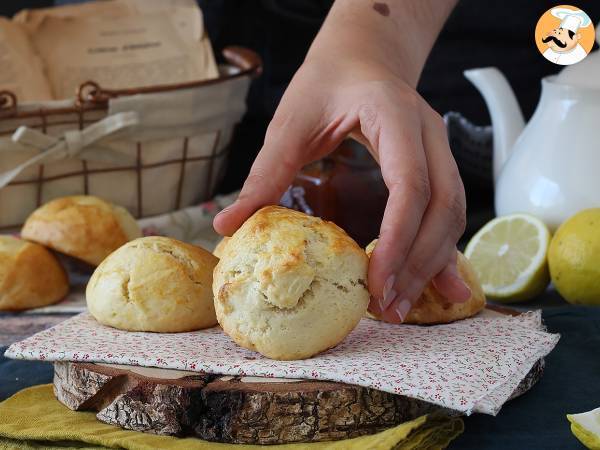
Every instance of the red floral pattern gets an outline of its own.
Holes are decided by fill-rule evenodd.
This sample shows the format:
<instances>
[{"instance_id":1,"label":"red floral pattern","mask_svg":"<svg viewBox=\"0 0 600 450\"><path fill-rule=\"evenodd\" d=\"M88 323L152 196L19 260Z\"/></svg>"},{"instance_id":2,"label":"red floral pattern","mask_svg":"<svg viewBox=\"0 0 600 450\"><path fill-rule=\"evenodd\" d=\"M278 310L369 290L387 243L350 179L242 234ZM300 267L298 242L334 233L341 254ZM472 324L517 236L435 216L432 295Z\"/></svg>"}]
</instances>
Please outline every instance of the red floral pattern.
<instances>
[{"instance_id":1,"label":"red floral pattern","mask_svg":"<svg viewBox=\"0 0 600 450\"><path fill-rule=\"evenodd\" d=\"M311 359L295 361L274 361L238 346L218 327L190 333L163 334L122 331L100 325L87 312L11 346L5 354L10 358L53 361L84 361L147 366L231 375L295 378L338 381L410 396L469 414L474 411L495 415L536 361L548 354L557 343L559 336L545 332L541 326L541 316L538 311L515 317L476 317L452 324L426 327L405 325L400 326L364 319L341 344Z\"/></svg>"}]
</instances>

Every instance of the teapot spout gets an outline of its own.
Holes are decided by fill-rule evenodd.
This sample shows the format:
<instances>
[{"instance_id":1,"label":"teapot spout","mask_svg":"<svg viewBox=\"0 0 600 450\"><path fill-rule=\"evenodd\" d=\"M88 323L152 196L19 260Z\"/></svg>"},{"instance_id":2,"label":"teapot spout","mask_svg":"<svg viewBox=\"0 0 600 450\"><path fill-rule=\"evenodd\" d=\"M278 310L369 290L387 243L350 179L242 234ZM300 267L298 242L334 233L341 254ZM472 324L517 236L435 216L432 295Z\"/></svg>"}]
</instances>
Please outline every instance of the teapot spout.
<instances>
[{"instance_id":1,"label":"teapot spout","mask_svg":"<svg viewBox=\"0 0 600 450\"><path fill-rule=\"evenodd\" d=\"M516 140L524 128L525 123L522 113L512 89L503 74L496 67L472 69L464 71L465 77L476 87L483 96L491 116L493 131L493 146L494 150L493 161L494 182L496 182L503 166L509 157Z\"/></svg>"}]
</instances>

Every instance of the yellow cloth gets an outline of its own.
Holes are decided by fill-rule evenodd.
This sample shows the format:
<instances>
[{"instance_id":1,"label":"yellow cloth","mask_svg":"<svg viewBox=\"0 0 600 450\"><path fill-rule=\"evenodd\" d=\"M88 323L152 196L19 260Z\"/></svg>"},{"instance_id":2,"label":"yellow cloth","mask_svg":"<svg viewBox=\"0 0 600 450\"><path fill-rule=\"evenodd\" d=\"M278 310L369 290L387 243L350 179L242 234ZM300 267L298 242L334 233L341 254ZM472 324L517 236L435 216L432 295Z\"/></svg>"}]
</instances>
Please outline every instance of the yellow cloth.
<instances>
[{"instance_id":1,"label":"yellow cloth","mask_svg":"<svg viewBox=\"0 0 600 450\"><path fill-rule=\"evenodd\" d=\"M425 416L373 435L341 441L324 442L305 444L271 445L267 446L222 444L209 442L194 438L177 438L124 430L98 421L93 412L73 412L56 400L53 394L51 385L42 385L23 390L0 404L0 449L18 449L112 448L134 450L170 449L177 450L204 450L208 449L223 450L343 450L364 449L383 450L396 449L407 450L426 449L431 450L444 448L464 430L461 418L429 417Z\"/></svg>"}]
</instances>

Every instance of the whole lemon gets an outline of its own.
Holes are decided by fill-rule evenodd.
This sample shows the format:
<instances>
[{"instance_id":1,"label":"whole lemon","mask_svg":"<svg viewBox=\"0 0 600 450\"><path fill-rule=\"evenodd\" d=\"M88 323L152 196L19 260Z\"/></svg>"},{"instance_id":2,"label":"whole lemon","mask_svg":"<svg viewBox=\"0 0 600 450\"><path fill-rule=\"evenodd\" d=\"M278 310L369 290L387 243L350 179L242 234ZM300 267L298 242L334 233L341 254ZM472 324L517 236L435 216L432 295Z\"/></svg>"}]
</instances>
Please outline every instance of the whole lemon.
<instances>
[{"instance_id":1,"label":"whole lemon","mask_svg":"<svg viewBox=\"0 0 600 450\"><path fill-rule=\"evenodd\" d=\"M588 305L600 305L600 207L581 211L570 218L559 227L551 242L548 255L549 268L552 281L559 293L570 303Z\"/></svg>"}]
</instances>

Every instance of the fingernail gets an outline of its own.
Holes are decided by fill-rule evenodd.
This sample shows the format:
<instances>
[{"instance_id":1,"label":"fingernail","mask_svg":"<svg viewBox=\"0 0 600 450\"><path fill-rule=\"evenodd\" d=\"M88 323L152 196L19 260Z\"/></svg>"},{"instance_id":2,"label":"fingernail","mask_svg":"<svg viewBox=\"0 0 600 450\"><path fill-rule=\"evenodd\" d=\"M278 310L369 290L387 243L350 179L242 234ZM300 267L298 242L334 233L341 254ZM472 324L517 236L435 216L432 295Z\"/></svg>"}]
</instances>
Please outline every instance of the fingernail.
<instances>
[{"instance_id":1,"label":"fingernail","mask_svg":"<svg viewBox=\"0 0 600 450\"><path fill-rule=\"evenodd\" d=\"M377 314L381 311L381 301L375 297L371 297L369 301L369 306L367 309L370 313Z\"/></svg>"},{"instance_id":2,"label":"fingernail","mask_svg":"<svg viewBox=\"0 0 600 450\"><path fill-rule=\"evenodd\" d=\"M395 309L402 322L404 322L410 311L412 307L412 303L408 300L406 299L402 299L398 304Z\"/></svg>"},{"instance_id":3,"label":"fingernail","mask_svg":"<svg viewBox=\"0 0 600 450\"><path fill-rule=\"evenodd\" d=\"M396 279L395 275L390 275L386 281L383 288L383 296L382 311L388 308L395 299L397 295L397 293L393 288Z\"/></svg>"},{"instance_id":4,"label":"fingernail","mask_svg":"<svg viewBox=\"0 0 600 450\"><path fill-rule=\"evenodd\" d=\"M461 277L457 276L455 277L456 281L456 284L457 290L461 290L463 292L458 296L457 296L456 300L463 302L467 301L472 296L472 292L470 288L464 281Z\"/></svg>"},{"instance_id":5,"label":"fingernail","mask_svg":"<svg viewBox=\"0 0 600 450\"><path fill-rule=\"evenodd\" d=\"M376 301L380 312L386 311L385 310L383 300L382 298L378 298Z\"/></svg>"},{"instance_id":6,"label":"fingernail","mask_svg":"<svg viewBox=\"0 0 600 450\"><path fill-rule=\"evenodd\" d=\"M467 301L472 295L472 291L459 274L457 265L451 264L449 267L450 274L454 282L455 287L457 291L460 291L460 295L457 295L456 298L452 299L461 302Z\"/></svg>"}]
</instances>

